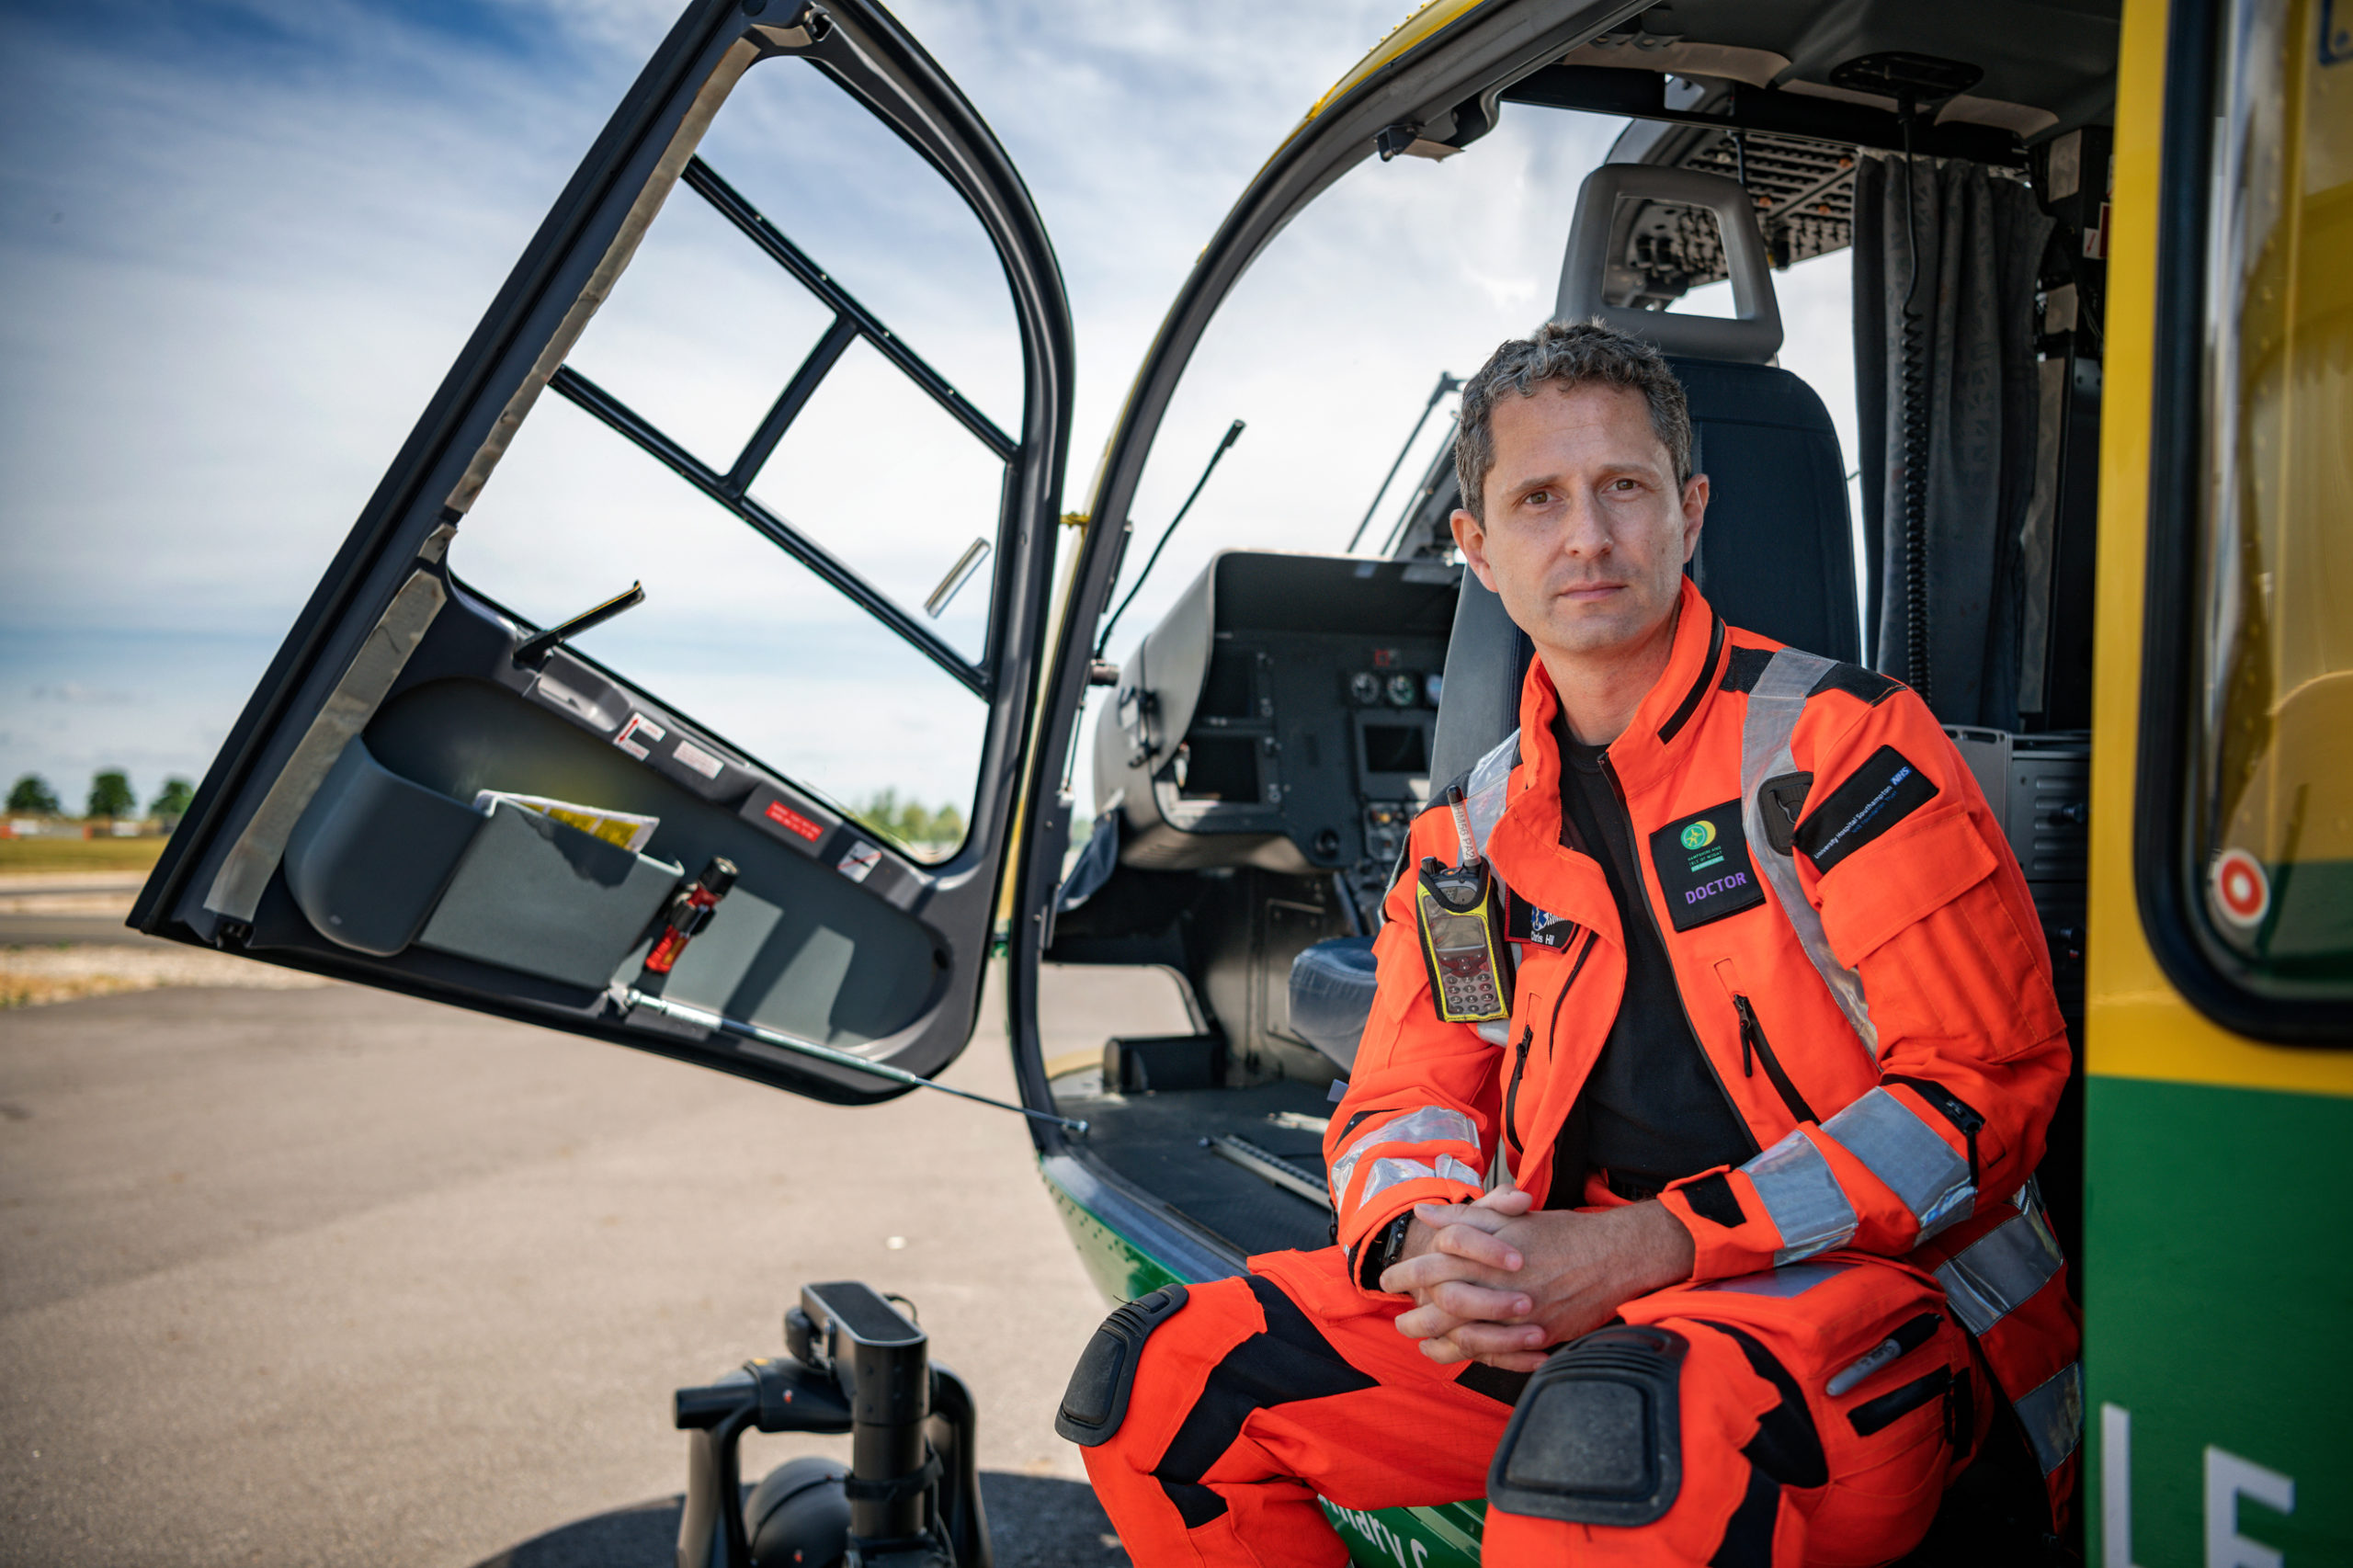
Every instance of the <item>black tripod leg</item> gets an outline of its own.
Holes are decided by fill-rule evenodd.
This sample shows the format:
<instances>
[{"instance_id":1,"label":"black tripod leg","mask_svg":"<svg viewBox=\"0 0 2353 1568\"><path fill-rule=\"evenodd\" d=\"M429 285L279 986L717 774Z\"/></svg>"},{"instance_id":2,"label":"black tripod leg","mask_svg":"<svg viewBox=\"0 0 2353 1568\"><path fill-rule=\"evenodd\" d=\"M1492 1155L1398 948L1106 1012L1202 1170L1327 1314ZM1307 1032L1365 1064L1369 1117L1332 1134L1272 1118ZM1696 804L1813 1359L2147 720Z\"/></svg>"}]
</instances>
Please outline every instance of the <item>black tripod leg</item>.
<instances>
[{"instance_id":1,"label":"black tripod leg","mask_svg":"<svg viewBox=\"0 0 2353 1568\"><path fill-rule=\"evenodd\" d=\"M993 1568L993 1554L978 1477L976 1442L977 1414L975 1399L962 1381L948 1369L934 1362L927 1437L943 1467L938 1494L938 1516L960 1568Z\"/></svg>"}]
</instances>

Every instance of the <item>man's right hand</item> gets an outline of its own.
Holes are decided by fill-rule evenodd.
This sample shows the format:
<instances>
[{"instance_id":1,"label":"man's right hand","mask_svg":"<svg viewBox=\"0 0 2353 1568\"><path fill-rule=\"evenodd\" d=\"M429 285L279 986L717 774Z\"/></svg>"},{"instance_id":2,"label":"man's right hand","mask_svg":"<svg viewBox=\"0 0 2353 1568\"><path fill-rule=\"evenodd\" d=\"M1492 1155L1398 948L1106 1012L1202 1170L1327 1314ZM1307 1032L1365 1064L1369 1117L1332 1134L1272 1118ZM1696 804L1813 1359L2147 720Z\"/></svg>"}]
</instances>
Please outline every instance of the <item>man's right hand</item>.
<instances>
[{"instance_id":1,"label":"man's right hand","mask_svg":"<svg viewBox=\"0 0 2353 1568\"><path fill-rule=\"evenodd\" d=\"M1689 1233L1674 1215L1654 1200L1596 1210L1528 1210L1524 1201L1509 1216L1481 1205L1421 1210L1436 1222L1430 1249L1395 1264L1381 1277L1383 1288L1413 1296L1416 1304L1395 1320L1398 1332L1421 1341L1423 1353L1442 1364L1473 1358L1512 1371L1532 1370L1543 1361L1542 1346L1564 1343L1606 1323L1627 1301L1690 1277L1695 1254Z\"/></svg>"},{"instance_id":2,"label":"man's right hand","mask_svg":"<svg viewBox=\"0 0 2353 1568\"><path fill-rule=\"evenodd\" d=\"M1530 1296L1498 1285L1496 1275L1517 1272L1525 1262L1518 1249L1495 1233L1505 1222L1527 1214L1534 1206L1532 1196L1515 1187L1493 1189L1468 1205L1416 1205L1398 1256L1382 1276L1381 1288L1410 1295L1418 1309L1435 1309L1460 1323L1508 1322L1523 1318L1535 1308ZM1436 1254L1438 1260L1406 1270L1407 1262ZM1399 1276L1413 1275L1411 1285Z\"/></svg>"}]
</instances>

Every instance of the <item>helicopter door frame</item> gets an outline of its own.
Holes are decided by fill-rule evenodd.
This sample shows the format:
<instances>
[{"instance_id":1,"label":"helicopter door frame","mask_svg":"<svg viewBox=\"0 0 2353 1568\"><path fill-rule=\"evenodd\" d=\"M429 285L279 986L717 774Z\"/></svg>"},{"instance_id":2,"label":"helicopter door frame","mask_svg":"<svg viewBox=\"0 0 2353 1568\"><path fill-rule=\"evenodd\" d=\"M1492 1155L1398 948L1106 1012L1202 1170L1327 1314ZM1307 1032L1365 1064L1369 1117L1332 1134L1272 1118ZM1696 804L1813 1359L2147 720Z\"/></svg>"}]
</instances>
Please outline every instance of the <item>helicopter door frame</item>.
<instances>
[{"instance_id":1,"label":"helicopter door frame","mask_svg":"<svg viewBox=\"0 0 2353 1568\"><path fill-rule=\"evenodd\" d=\"M909 34L870 0L772 8L761 0L697 0L672 28L567 184L371 496L241 714L131 916L137 929L679 1057L829 1100L867 1102L906 1091L867 1075L657 1017L623 1016L582 986L413 951L392 956L335 942L287 913L286 851L322 788L346 761L445 616L528 638L530 631L449 574L443 557L540 393L551 388L651 455L837 589L989 703L970 832L961 850L936 869L862 845L890 873L858 877L857 862L794 895L844 906L858 922L917 924L892 947L928 960L919 979L889 977L925 999L920 1017L855 1048L873 1060L926 1075L946 1066L970 1041L1015 814L1044 635L1062 472L1070 433L1074 350L1068 304L1050 240L1017 172L976 111ZM789 57L805 61L885 123L949 182L981 222L1004 267L1023 356L1026 398L1017 433L993 425L696 156L701 135L748 69ZM853 341L870 342L1006 463L990 628L979 661L969 661L790 523L762 515L743 490L824 371ZM835 319L728 474L714 474L564 362L666 201L683 184L807 287ZM483 680L611 737L614 702L636 710L626 722L710 742L684 760L625 745L684 806L724 828L739 793L745 821L784 823L767 836L821 859L853 824L603 666L560 648L539 669ZM272 910L285 941L265 940Z\"/></svg>"}]
</instances>

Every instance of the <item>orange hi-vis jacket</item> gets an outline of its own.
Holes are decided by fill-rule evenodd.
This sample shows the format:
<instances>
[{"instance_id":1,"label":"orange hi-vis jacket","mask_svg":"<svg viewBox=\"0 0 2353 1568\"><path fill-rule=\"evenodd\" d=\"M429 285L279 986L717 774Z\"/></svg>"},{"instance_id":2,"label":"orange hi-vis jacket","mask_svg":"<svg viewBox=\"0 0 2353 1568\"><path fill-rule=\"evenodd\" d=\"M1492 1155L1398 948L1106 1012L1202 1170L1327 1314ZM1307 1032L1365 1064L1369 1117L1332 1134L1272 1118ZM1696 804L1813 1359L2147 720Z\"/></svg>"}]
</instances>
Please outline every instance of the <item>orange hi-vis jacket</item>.
<instances>
[{"instance_id":1,"label":"orange hi-vis jacket","mask_svg":"<svg viewBox=\"0 0 2353 1568\"><path fill-rule=\"evenodd\" d=\"M1759 1152L1743 1165L1674 1182L1659 1199L1692 1233L1696 1281L1755 1273L1843 1249L1894 1257L1936 1278L1955 1317L1974 1335L2041 1464L2057 1510L2071 1489L2082 1420L2077 1324L2062 1258L2030 1180L2070 1065L2036 912L2018 868L1967 766L1918 697L1894 681L1726 627L1687 580L1668 666L1606 756L1605 770L1629 819L1649 915L1657 924L1694 1037ZM1474 768L1466 785L1475 837L1518 903L1511 1015L1506 1023L1446 1024L1434 1010L1413 903L1413 864L1458 859L1458 835L1443 806L1423 813L1376 944L1379 991L1325 1146L1338 1233L1351 1257L1410 1205L1476 1198L1491 1171L1556 1206L1618 1203L1597 1174L1571 1192L1555 1192L1554 1147L1618 1014L1628 947L1601 864L1563 844L1554 687L1538 660L1522 687L1519 732Z\"/></svg>"}]
</instances>

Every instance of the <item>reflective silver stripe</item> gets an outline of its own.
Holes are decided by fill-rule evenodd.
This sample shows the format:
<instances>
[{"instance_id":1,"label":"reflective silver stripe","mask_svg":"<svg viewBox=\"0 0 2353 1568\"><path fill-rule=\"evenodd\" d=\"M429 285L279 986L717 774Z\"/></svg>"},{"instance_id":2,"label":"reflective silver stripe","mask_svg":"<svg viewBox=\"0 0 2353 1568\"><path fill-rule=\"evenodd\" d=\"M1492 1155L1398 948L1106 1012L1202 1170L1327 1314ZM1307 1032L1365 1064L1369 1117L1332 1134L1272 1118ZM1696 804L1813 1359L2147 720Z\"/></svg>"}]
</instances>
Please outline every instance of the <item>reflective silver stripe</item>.
<instances>
[{"instance_id":1,"label":"reflective silver stripe","mask_svg":"<svg viewBox=\"0 0 2353 1568\"><path fill-rule=\"evenodd\" d=\"M1918 1222L1920 1242L1972 1214L1976 1196L1966 1161L1930 1126L1884 1088L1874 1087L1822 1124L1824 1131L1836 1139L1901 1199Z\"/></svg>"},{"instance_id":2,"label":"reflective silver stripe","mask_svg":"<svg viewBox=\"0 0 2353 1568\"><path fill-rule=\"evenodd\" d=\"M1468 1115L1445 1107L1425 1106L1359 1131L1346 1147L1358 1151L1386 1142L1422 1142L1451 1140L1480 1147L1476 1125Z\"/></svg>"},{"instance_id":3,"label":"reflective silver stripe","mask_svg":"<svg viewBox=\"0 0 2353 1568\"><path fill-rule=\"evenodd\" d=\"M2005 1316L2040 1291L2063 1267L2063 1255L2040 1213L2029 1211L2018 1214L1938 1268L1936 1274L1956 1315L1972 1335L1982 1336Z\"/></svg>"},{"instance_id":4,"label":"reflective silver stripe","mask_svg":"<svg viewBox=\"0 0 2353 1568\"><path fill-rule=\"evenodd\" d=\"M2084 1410L2080 1363L2073 1363L2013 1403L2043 1473L2049 1475L2076 1450L2083 1434Z\"/></svg>"},{"instance_id":5,"label":"reflective silver stripe","mask_svg":"<svg viewBox=\"0 0 2353 1568\"><path fill-rule=\"evenodd\" d=\"M1349 1181L1363 1153L1374 1147L1390 1142L1420 1143L1451 1139L1480 1148L1475 1123L1464 1114L1446 1108L1427 1106L1368 1127L1349 1141L1345 1153L1330 1166L1329 1178L1336 1210L1344 1201Z\"/></svg>"},{"instance_id":6,"label":"reflective silver stripe","mask_svg":"<svg viewBox=\"0 0 2353 1568\"><path fill-rule=\"evenodd\" d=\"M1466 806L1475 842L1483 857L1488 841L1506 805L1506 785L1518 760L1519 730L1516 729L1471 768L1465 786Z\"/></svg>"},{"instance_id":7,"label":"reflective silver stripe","mask_svg":"<svg viewBox=\"0 0 2353 1568\"><path fill-rule=\"evenodd\" d=\"M1393 1157L1383 1157L1375 1160L1367 1176L1359 1202L1368 1201L1388 1187L1404 1181L1435 1177L1436 1173L1431 1166L1414 1160Z\"/></svg>"},{"instance_id":8,"label":"reflective silver stripe","mask_svg":"<svg viewBox=\"0 0 2353 1568\"><path fill-rule=\"evenodd\" d=\"M1459 1162L1441 1158L1438 1168L1415 1160L1390 1157L1375 1159L1366 1178L1359 1203L1369 1201L1387 1188L1406 1181L1450 1176L1478 1186L1478 1177Z\"/></svg>"},{"instance_id":9,"label":"reflective silver stripe","mask_svg":"<svg viewBox=\"0 0 2353 1568\"><path fill-rule=\"evenodd\" d=\"M1448 1155L1441 1155L1437 1162L1436 1175L1440 1178L1460 1181L1483 1189L1484 1184L1480 1175L1462 1162Z\"/></svg>"},{"instance_id":10,"label":"reflective silver stripe","mask_svg":"<svg viewBox=\"0 0 2353 1568\"><path fill-rule=\"evenodd\" d=\"M1332 1164L1329 1172L1329 1181L1336 1211L1339 1210L1344 1201L1349 1182L1359 1161L1359 1153L1350 1153Z\"/></svg>"},{"instance_id":11,"label":"reflective silver stripe","mask_svg":"<svg viewBox=\"0 0 2353 1568\"><path fill-rule=\"evenodd\" d=\"M1844 1244L1855 1233L1858 1218L1819 1150L1798 1130L1740 1167L1749 1176L1783 1240L1773 1259L1777 1268Z\"/></svg>"},{"instance_id":12,"label":"reflective silver stripe","mask_svg":"<svg viewBox=\"0 0 2353 1568\"><path fill-rule=\"evenodd\" d=\"M1809 960L1824 983L1876 1068L1877 1037L1858 972L1838 961L1826 938L1819 914L1802 894L1793 858L1773 851L1757 798L1765 780L1796 771L1790 742L1812 688L1834 665L1834 661L1785 647L1777 651L1749 694L1743 733L1742 799L1745 830L1749 851Z\"/></svg>"},{"instance_id":13,"label":"reflective silver stripe","mask_svg":"<svg viewBox=\"0 0 2353 1568\"><path fill-rule=\"evenodd\" d=\"M1483 1186L1479 1175L1463 1163L1449 1156L1440 1156L1434 1166L1415 1160L1393 1157L1376 1158L1367 1176L1359 1203L1368 1201L1384 1190L1402 1182L1421 1179L1451 1179L1475 1187Z\"/></svg>"}]
</instances>

